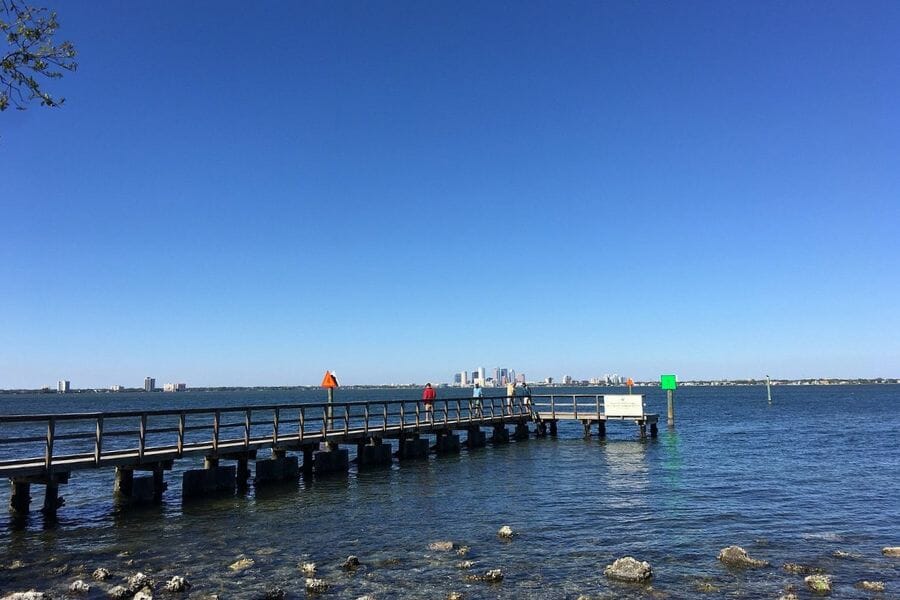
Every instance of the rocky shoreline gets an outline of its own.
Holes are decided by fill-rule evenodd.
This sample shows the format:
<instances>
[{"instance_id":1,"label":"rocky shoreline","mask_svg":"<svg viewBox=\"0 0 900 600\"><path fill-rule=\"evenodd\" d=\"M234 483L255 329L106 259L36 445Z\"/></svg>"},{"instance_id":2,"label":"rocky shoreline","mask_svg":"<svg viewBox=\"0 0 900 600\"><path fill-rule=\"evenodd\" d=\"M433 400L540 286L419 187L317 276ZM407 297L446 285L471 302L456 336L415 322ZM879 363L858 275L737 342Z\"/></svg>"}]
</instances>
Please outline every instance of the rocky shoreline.
<instances>
[{"instance_id":1,"label":"rocky shoreline","mask_svg":"<svg viewBox=\"0 0 900 600\"><path fill-rule=\"evenodd\" d=\"M194 578L187 568L183 574L146 569L126 551L118 555L118 565L62 565L51 568L45 577L36 578L33 586L18 591L2 590L1 600L48 600L53 598L135 600L195 598L199 600L221 600L234 597L255 600L279 600L308 597L343 597L361 600L403 596L406 589L427 572L427 567L452 568L458 575L447 579L437 597L459 600L482 597L487 593L495 598L509 582L509 575L503 564L479 560L478 545L446 539L431 541L421 549L422 565L406 565L388 560L350 555L338 564L320 565L309 559L298 560L294 578L282 578L253 586L245 586L245 576L256 569L257 561L249 554L239 554L222 567L223 574L234 586L213 585L209 578ZM727 573L762 572L781 579L781 595L765 595L780 600L797 600L802 597L824 597L834 594L836 586L844 586L877 599L894 591L869 567L856 578L837 577L822 566L788 560L780 563L773 557L752 556L742 547L734 545L723 548L709 559L711 568L717 560ZM654 585L654 579L666 569L632 556L623 556L608 562L598 561L597 568L613 587L624 586L623 593L656 598L680 597ZM882 561L888 579L895 578L900 565L900 547L884 547L879 557L868 557L840 550L833 551L831 558L836 561L860 561L867 558ZM728 593L727 585L705 576L694 581L692 588L697 595ZM409 570L408 581L375 585L380 571L395 570L402 566ZM497 531L493 542L486 536L479 544L508 543L522 539L517 531L505 525ZM611 598L608 590L592 590L586 585L577 600ZM357 595L350 584L357 578L373 582L366 593ZM20 561L0 566L0 574L29 568ZM44 578L57 580L53 585L40 585ZM254 553L258 557L273 553L263 549Z\"/></svg>"}]
</instances>

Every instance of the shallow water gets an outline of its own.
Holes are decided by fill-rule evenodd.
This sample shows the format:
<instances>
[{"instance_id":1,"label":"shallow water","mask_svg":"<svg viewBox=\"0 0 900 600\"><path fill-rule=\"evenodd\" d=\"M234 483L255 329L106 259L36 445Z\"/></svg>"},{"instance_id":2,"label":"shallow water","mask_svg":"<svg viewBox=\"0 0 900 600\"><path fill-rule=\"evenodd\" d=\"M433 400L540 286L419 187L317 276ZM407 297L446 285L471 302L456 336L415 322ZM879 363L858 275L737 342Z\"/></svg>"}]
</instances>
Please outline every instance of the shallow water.
<instances>
[{"instance_id":1,"label":"shallow water","mask_svg":"<svg viewBox=\"0 0 900 600\"><path fill-rule=\"evenodd\" d=\"M607 440L583 440L580 424L562 425L557 438L535 439L357 473L278 486L184 504L180 500L180 469L200 466L188 459L166 476L170 486L160 507L117 508L112 496L113 472L76 473L61 492L67 498L56 525L47 527L37 511L23 524L0 521L0 594L36 587L61 594L72 581L103 565L115 574L109 585L96 583L88 598L105 598L103 590L139 569L160 582L178 573L194 583L189 597L258 598L275 585L297 598L306 596L298 563L312 560L332 587L325 597L354 598L444 597L453 589L471 598L576 598L579 594L608 598L775 598L791 583L806 598L802 577L782 571L784 561L819 567L834 577L834 598L871 598L853 585L864 578L885 581L888 591L879 597L900 597L900 560L881 556L881 547L900 545L900 453L900 386L776 387L770 407L763 387L681 388L676 395L677 428L661 428L659 439L640 441L635 425L610 423ZM155 394L149 407L145 395L0 396L3 413L127 409L168 407L174 402L197 406L323 400L320 391ZM650 562L655 575L650 585L621 585L605 579L602 568L624 554ZM732 544L742 545L752 556L772 561L769 569L732 571L715 560L719 549ZM341 390L339 400L416 397L416 390ZM504 582L494 585L464 582L464 574L502 567ZM472 549L468 558L427 549L435 540L451 540ZM658 390L645 390L651 410L665 415L665 396ZM338 566L350 553L360 557L362 568L349 574ZM234 574L227 566L243 556L254 559L253 567ZM506 523L519 535L503 542L495 532ZM462 559L476 563L470 571L457 568ZM834 558L834 551L851 552L856 558ZM717 591L701 593L698 586L707 582ZM8 503L8 490L2 491L0 502ZM39 505L39 486L31 492Z\"/></svg>"}]
</instances>

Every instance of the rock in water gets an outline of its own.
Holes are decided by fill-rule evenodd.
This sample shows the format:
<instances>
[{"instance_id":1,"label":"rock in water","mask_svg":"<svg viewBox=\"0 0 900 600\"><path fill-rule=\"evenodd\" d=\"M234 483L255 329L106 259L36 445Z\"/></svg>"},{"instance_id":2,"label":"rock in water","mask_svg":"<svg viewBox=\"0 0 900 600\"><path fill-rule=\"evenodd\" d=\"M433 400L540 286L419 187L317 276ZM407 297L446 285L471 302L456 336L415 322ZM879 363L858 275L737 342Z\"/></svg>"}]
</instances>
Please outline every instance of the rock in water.
<instances>
[{"instance_id":1,"label":"rock in water","mask_svg":"<svg viewBox=\"0 0 900 600\"><path fill-rule=\"evenodd\" d=\"M165 585L164 589L169 592L183 592L188 590L191 586L191 585L184 577L180 576L173 576Z\"/></svg>"},{"instance_id":2,"label":"rock in water","mask_svg":"<svg viewBox=\"0 0 900 600\"><path fill-rule=\"evenodd\" d=\"M85 594L89 592L91 588L91 586L82 580L78 579L72 583L69 587L69 591L75 593Z\"/></svg>"},{"instance_id":3,"label":"rock in water","mask_svg":"<svg viewBox=\"0 0 900 600\"><path fill-rule=\"evenodd\" d=\"M720 561L729 566L743 568L755 568L768 567L770 562L751 558L744 549L738 546L730 546L721 550L717 557Z\"/></svg>"},{"instance_id":4,"label":"rock in water","mask_svg":"<svg viewBox=\"0 0 900 600\"><path fill-rule=\"evenodd\" d=\"M807 575L819 573L822 571L816 568L796 563L792 563L784 563L783 570L788 573L802 575Z\"/></svg>"},{"instance_id":5,"label":"rock in water","mask_svg":"<svg viewBox=\"0 0 900 600\"><path fill-rule=\"evenodd\" d=\"M153 600L152 590L149 588L144 588L139 591L133 596L133 600Z\"/></svg>"},{"instance_id":6,"label":"rock in water","mask_svg":"<svg viewBox=\"0 0 900 600\"><path fill-rule=\"evenodd\" d=\"M487 571L483 574L475 575L467 575L464 581L475 582L477 581L491 583L498 583L502 581L504 577L501 569L493 569Z\"/></svg>"},{"instance_id":7,"label":"rock in water","mask_svg":"<svg viewBox=\"0 0 900 600\"><path fill-rule=\"evenodd\" d=\"M856 586L861 589L868 591L877 592L885 592L885 586L884 582L878 581L864 581L857 582Z\"/></svg>"},{"instance_id":8,"label":"rock in water","mask_svg":"<svg viewBox=\"0 0 900 600\"><path fill-rule=\"evenodd\" d=\"M459 547L456 551L457 556L464 557L468 555L470 551L470 547L465 545Z\"/></svg>"},{"instance_id":9,"label":"rock in water","mask_svg":"<svg viewBox=\"0 0 900 600\"><path fill-rule=\"evenodd\" d=\"M360 565L360 562L357 556L351 554L341 566L344 570L348 570L348 571L357 569Z\"/></svg>"},{"instance_id":10,"label":"rock in water","mask_svg":"<svg viewBox=\"0 0 900 600\"><path fill-rule=\"evenodd\" d=\"M283 600L286 596L286 592L282 588L278 587L270 587L272 588L267 588L263 596L264 600Z\"/></svg>"},{"instance_id":11,"label":"rock in water","mask_svg":"<svg viewBox=\"0 0 900 600\"><path fill-rule=\"evenodd\" d=\"M439 551L446 552L454 550L456 546L454 542L450 541L436 541L429 544L428 549L434 551Z\"/></svg>"},{"instance_id":12,"label":"rock in water","mask_svg":"<svg viewBox=\"0 0 900 600\"><path fill-rule=\"evenodd\" d=\"M646 581L652 577L652 570L650 564L645 561L639 561L631 556L627 556L616 560L610 565L608 565L604 571L604 575L611 579L620 581L636 583Z\"/></svg>"},{"instance_id":13,"label":"rock in water","mask_svg":"<svg viewBox=\"0 0 900 600\"><path fill-rule=\"evenodd\" d=\"M254 559L248 558L242 558L229 565L229 569L233 571L238 572L246 569L252 567L255 563Z\"/></svg>"},{"instance_id":14,"label":"rock in water","mask_svg":"<svg viewBox=\"0 0 900 600\"><path fill-rule=\"evenodd\" d=\"M92 579L99 581L104 581L110 577L110 572L106 569L101 567L95 570L92 574Z\"/></svg>"},{"instance_id":15,"label":"rock in water","mask_svg":"<svg viewBox=\"0 0 900 600\"><path fill-rule=\"evenodd\" d=\"M311 577L315 575L317 567L316 563L312 562L307 562L303 563L300 563L299 567L300 571L306 575Z\"/></svg>"},{"instance_id":16,"label":"rock in water","mask_svg":"<svg viewBox=\"0 0 900 600\"><path fill-rule=\"evenodd\" d=\"M305 582L305 587L308 592L317 593L322 593L328 590L328 583L321 579L307 578Z\"/></svg>"},{"instance_id":17,"label":"rock in water","mask_svg":"<svg viewBox=\"0 0 900 600\"><path fill-rule=\"evenodd\" d=\"M813 592L821 594L829 594L832 590L832 580L830 576L818 574L807 576L804 580L806 584Z\"/></svg>"},{"instance_id":18,"label":"rock in water","mask_svg":"<svg viewBox=\"0 0 900 600\"><path fill-rule=\"evenodd\" d=\"M498 531L497 535L501 538L506 539L510 539L514 537L515 533L510 526L504 524Z\"/></svg>"},{"instance_id":19,"label":"rock in water","mask_svg":"<svg viewBox=\"0 0 900 600\"><path fill-rule=\"evenodd\" d=\"M131 594L136 594L140 589L147 587L152 587L152 582L149 577L141 572L139 572L127 579L126 587Z\"/></svg>"},{"instance_id":20,"label":"rock in water","mask_svg":"<svg viewBox=\"0 0 900 600\"><path fill-rule=\"evenodd\" d=\"M886 547L882 549L882 554L886 556L895 557L900 557L900 546L896 547Z\"/></svg>"},{"instance_id":21,"label":"rock in water","mask_svg":"<svg viewBox=\"0 0 900 600\"><path fill-rule=\"evenodd\" d=\"M26 592L16 592L3 597L2 600L46 600L50 598L42 592L38 592L34 590L30 590Z\"/></svg>"},{"instance_id":22,"label":"rock in water","mask_svg":"<svg viewBox=\"0 0 900 600\"><path fill-rule=\"evenodd\" d=\"M120 585L116 585L108 591L108 596L114 600L123 600L128 597L133 595L126 588Z\"/></svg>"}]
</instances>

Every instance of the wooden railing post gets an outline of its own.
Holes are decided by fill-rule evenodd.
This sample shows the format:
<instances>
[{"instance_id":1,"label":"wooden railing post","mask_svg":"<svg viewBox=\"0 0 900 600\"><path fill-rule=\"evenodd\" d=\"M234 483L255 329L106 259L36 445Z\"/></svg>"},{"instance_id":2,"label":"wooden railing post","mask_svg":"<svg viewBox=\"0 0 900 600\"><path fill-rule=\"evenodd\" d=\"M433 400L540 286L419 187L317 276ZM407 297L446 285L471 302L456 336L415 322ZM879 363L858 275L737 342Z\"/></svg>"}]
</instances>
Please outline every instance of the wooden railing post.
<instances>
[{"instance_id":1,"label":"wooden railing post","mask_svg":"<svg viewBox=\"0 0 900 600\"><path fill-rule=\"evenodd\" d=\"M577 396L573 394L572 397L573 406L573 410L574 416L577 421L578 417L578 407Z\"/></svg>"},{"instance_id":2,"label":"wooden railing post","mask_svg":"<svg viewBox=\"0 0 900 600\"><path fill-rule=\"evenodd\" d=\"M404 405L405 407L405 402L401 401L400 406L400 424L401 430L403 430L405 426L405 412Z\"/></svg>"},{"instance_id":3,"label":"wooden railing post","mask_svg":"<svg viewBox=\"0 0 900 600\"><path fill-rule=\"evenodd\" d=\"M146 444L147 417L147 413L142 413L140 417L139 445L139 459L143 460Z\"/></svg>"},{"instance_id":4,"label":"wooden railing post","mask_svg":"<svg viewBox=\"0 0 900 600\"><path fill-rule=\"evenodd\" d=\"M55 418L51 416L48 421L47 428L45 456L45 467L48 471L51 469L53 460L53 452L55 433Z\"/></svg>"},{"instance_id":5,"label":"wooden railing post","mask_svg":"<svg viewBox=\"0 0 900 600\"><path fill-rule=\"evenodd\" d=\"M215 454L218 449L219 438L220 432L220 411L215 409L214 413L213 428L213 450Z\"/></svg>"},{"instance_id":6,"label":"wooden railing post","mask_svg":"<svg viewBox=\"0 0 900 600\"><path fill-rule=\"evenodd\" d=\"M279 431L280 409L279 407L275 407L273 415L273 447L277 445L278 441Z\"/></svg>"},{"instance_id":7,"label":"wooden railing post","mask_svg":"<svg viewBox=\"0 0 900 600\"><path fill-rule=\"evenodd\" d=\"M388 424L388 409L387 402L383 402L383 431L387 432Z\"/></svg>"},{"instance_id":8,"label":"wooden railing post","mask_svg":"<svg viewBox=\"0 0 900 600\"><path fill-rule=\"evenodd\" d=\"M370 415L369 404L367 401L364 406L364 435L368 438L369 426L369 421Z\"/></svg>"},{"instance_id":9,"label":"wooden railing post","mask_svg":"<svg viewBox=\"0 0 900 600\"><path fill-rule=\"evenodd\" d=\"M550 394L550 399L551 415L554 420L556 419L555 400L554 394Z\"/></svg>"},{"instance_id":10,"label":"wooden railing post","mask_svg":"<svg viewBox=\"0 0 900 600\"><path fill-rule=\"evenodd\" d=\"M98 416L96 423L95 444L94 461L96 466L99 466L102 453L102 444L104 421L103 416Z\"/></svg>"},{"instance_id":11,"label":"wooden railing post","mask_svg":"<svg viewBox=\"0 0 900 600\"><path fill-rule=\"evenodd\" d=\"M445 400L443 403L444 423L446 427L449 423L449 406L447 401Z\"/></svg>"},{"instance_id":12,"label":"wooden railing post","mask_svg":"<svg viewBox=\"0 0 900 600\"><path fill-rule=\"evenodd\" d=\"M185 424L186 416L184 412L180 412L179 415L178 429L177 450L177 455L179 458L182 457L183 453L185 439Z\"/></svg>"},{"instance_id":13,"label":"wooden railing post","mask_svg":"<svg viewBox=\"0 0 900 600\"><path fill-rule=\"evenodd\" d=\"M418 429L420 425L420 407L418 401L415 406L415 427Z\"/></svg>"},{"instance_id":14,"label":"wooden railing post","mask_svg":"<svg viewBox=\"0 0 900 600\"><path fill-rule=\"evenodd\" d=\"M349 404L344 404L344 434L345 436L349 435L349 429L350 411Z\"/></svg>"},{"instance_id":15,"label":"wooden railing post","mask_svg":"<svg viewBox=\"0 0 900 600\"><path fill-rule=\"evenodd\" d=\"M305 418L305 411L303 406L299 406L299 423L298 430L299 428L298 439L302 442L304 438Z\"/></svg>"},{"instance_id":16,"label":"wooden railing post","mask_svg":"<svg viewBox=\"0 0 900 600\"><path fill-rule=\"evenodd\" d=\"M244 430L244 448L249 450L250 438L251 416L251 409L247 408L245 411Z\"/></svg>"}]
</instances>

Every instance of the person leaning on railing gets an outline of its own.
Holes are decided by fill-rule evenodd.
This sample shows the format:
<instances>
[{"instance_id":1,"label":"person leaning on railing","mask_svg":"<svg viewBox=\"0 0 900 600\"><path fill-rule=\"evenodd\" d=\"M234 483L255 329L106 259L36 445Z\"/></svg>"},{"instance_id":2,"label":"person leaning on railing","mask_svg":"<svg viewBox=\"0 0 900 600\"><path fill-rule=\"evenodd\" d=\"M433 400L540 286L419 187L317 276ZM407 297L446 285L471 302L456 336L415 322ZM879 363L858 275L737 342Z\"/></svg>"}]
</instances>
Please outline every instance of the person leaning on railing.
<instances>
[{"instance_id":1,"label":"person leaning on railing","mask_svg":"<svg viewBox=\"0 0 900 600\"><path fill-rule=\"evenodd\" d=\"M472 398L470 402L470 413L480 418L482 415L482 408L483 390L478 383L474 383Z\"/></svg>"},{"instance_id":2,"label":"person leaning on railing","mask_svg":"<svg viewBox=\"0 0 900 600\"><path fill-rule=\"evenodd\" d=\"M431 383L427 383L423 391L422 400L425 407L425 417L426 421L432 421L434 412L434 402L436 398L436 392Z\"/></svg>"}]
</instances>

